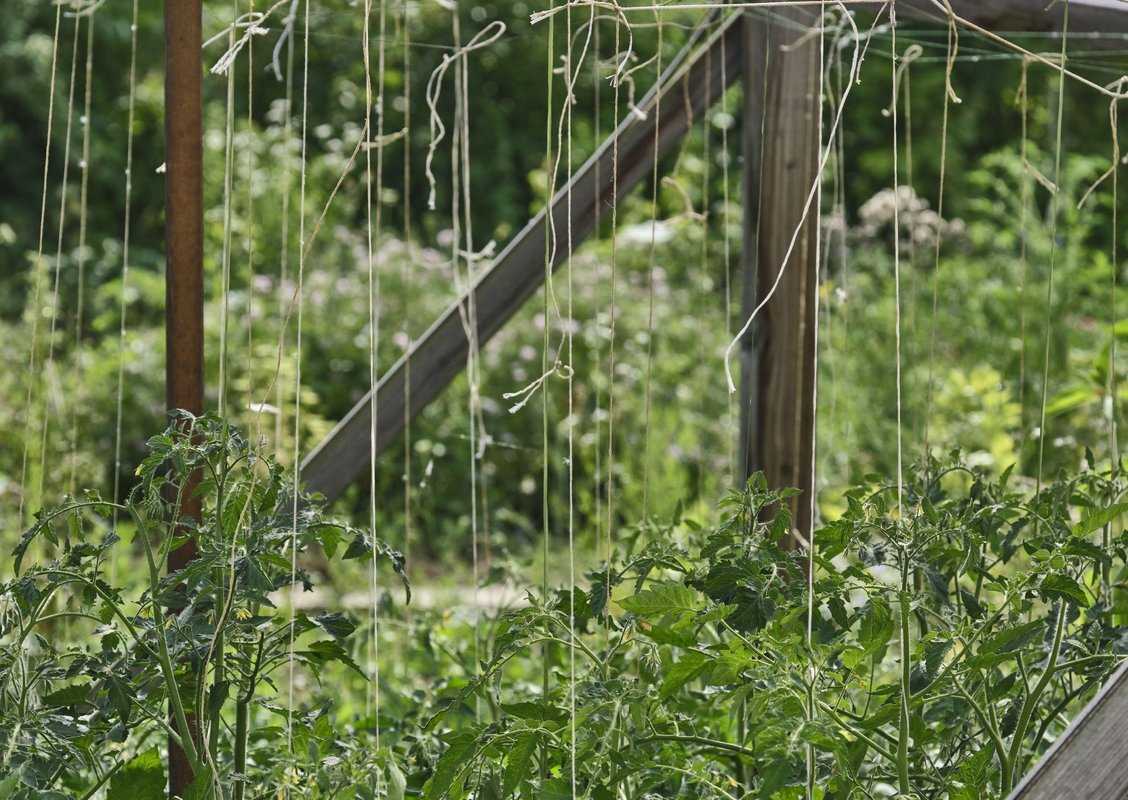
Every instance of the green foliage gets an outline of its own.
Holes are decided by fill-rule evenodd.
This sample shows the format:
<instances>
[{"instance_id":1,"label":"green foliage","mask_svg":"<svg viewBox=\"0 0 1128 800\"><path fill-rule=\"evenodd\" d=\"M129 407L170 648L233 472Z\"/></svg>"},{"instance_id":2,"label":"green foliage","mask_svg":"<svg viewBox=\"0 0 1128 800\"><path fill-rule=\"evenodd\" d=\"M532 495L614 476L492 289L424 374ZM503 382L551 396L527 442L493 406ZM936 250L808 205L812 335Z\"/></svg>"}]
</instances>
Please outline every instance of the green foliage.
<instances>
[{"instance_id":1,"label":"green foliage","mask_svg":"<svg viewBox=\"0 0 1128 800\"><path fill-rule=\"evenodd\" d=\"M371 533L328 519L309 497L294 497L294 477L220 418L176 412L167 431L149 439L149 455L136 470L140 481L125 505L112 504L92 492L40 512L14 551L17 578L0 586L0 774L20 773L23 787L14 797L39 797L52 788L109 780L109 797L148 797L165 784L163 759L152 744L166 735L170 711L180 732L190 716L196 718L198 737L179 737L196 777L194 785L202 797L243 797L244 785L259 786L294 756L251 734L251 716L276 716L289 732L276 734L300 741L324 732L324 711L280 706L299 666L317 681L328 665L338 663L367 678L345 647L357 624L336 611L313 616L277 610L278 602L294 602L294 591L312 589L313 576L298 564L313 547L332 558L387 561L402 578L404 558ZM129 519L134 547L144 552L148 579L114 584L108 570L114 548L123 546L116 518ZM162 574L163 563L191 542L196 555L181 567ZM23 563L47 548L54 556ZM198 522L190 512L193 503L202 506Z\"/></svg>"},{"instance_id":2,"label":"green foliage","mask_svg":"<svg viewBox=\"0 0 1128 800\"><path fill-rule=\"evenodd\" d=\"M725 519L711 530L684 521L652 530L652 543L590 574L588 588L529 597L527 607L505 614L488 633L490 655L445 697L425 727L440 745L422 794L430 798L572 796L605 797L860 797L891 790L923 798L1002 797L1122 658L1128 634L1109 573L1124 566L1126 539L1108 527L1120 521L1125 474L1088 472L1037 491L1010 487L1010 477L932 460L904 486L900 509L895 486L861 487L849 492L847 513L817 532L814 560L776 544L790 529L785 492L769 491L760 475L724 500ZM544 695L534 676L540 657L549 681ZM809 590L804 571L814 565Z\"/></svg>"}]
</instances>

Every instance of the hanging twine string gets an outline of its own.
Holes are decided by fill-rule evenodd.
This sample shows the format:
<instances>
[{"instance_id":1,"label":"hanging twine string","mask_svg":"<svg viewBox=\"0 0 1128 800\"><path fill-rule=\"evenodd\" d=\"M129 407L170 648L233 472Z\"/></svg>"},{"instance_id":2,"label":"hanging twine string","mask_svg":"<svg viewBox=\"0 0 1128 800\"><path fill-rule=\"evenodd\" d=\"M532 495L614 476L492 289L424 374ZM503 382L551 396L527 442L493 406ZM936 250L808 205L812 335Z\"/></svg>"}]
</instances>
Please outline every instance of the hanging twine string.
<instances>
[{"instance_id":1,"label":"hanging twine string","mask_svg":"<svg viewBox=\"0 0 1128 800\"><path fill-rule=\"evenodd\" d=\"M94 14L98 6L94 5L81 13L89 19L86 31L85 79L83 113L81 119L83 130L80 166L81 174L77 263L76 314L74 327L75 352L82 350L84 334L84 313L86 264L89 257L87 246L88 201L90 168L90 150L92 123L92 95L94 60ZM68 492L73 496L77 489L79 403L72 401L68 442L69 464ZM83 385L83 360L75 358L73 362L72 381L76 389Z\"/></svg>"},{"instance_id":2,"label":"hanging twine string","mask_svg":"<svg viewBox=\"0 0 1128 800\"><path fill-rule=\"evenodd\" d=\"M122 430L123 424L124 386L127 346L127 319L129 288L129 267L131 236L132 179L134 155L134 130L137 90L137 63L139 0L133 0L130 31L131 31L128 104L127 109L127 132L121 270L119 300L120 317L119 324L119 348L115 402L113 503L112 510L112 529L116 531L120 511L118 503L121 495ZM116 558L111 563L111 582L116 582Z\"/></svg>"},{"instance_id":3,"label":"hanging twine string","mask_svg":"<svg viewBox=\"0 0 1128 800\"><path fill-rule=\"evenodd\" d=\"M75 22L69 81L64 141L63 166L59 206L53 287L51 295L50 318L44 373L49 383L53 383L56 376L55 348L60 306L63 251L66 228L73 126L81 25L84 16L74 15ZM52 410L63 403L61 395L53 398L49 395L44 401L40 435L39 470L36 482L36 495L41 502L45 492L50 424L53 414ZM88 24L94 23L91 17Z\"/></svg>"},{"instance_id":4,"label":"hanging twine string","mask_svg":"<svg viewBox=\"0 0 1128 800\"><path fill-rule=\"evenodd\" d=\"M652 398L653 349L655 309L655 279L657 251L658 181L659 147L661 130L662 64L663 28L660 15L654 13L657 25L656 66L653 157L651 167L652 176L651 215L649 236L646 362L644 384L644 405L642 507L642 521L649 524L650 455L651 443L650 429Z\"/></svg>"},{"instance_id":5,"label":"hanging twine string","mask_svg":"<svg viewBox=\"0 0 1128 800\"><path fill-rule=\"evenodd\" d=\"M297 313L297 324L295 348L293 475L292 525L290 538L291 586L297 581L297 523L299 507L300 473L301 388L303 301L302 287L306 265L307 249L305 238L305 219L307 174L308 120L310 0L306 0L304 7L303 24L301 140L301 152L299 164L299 261L295 293ZM287 753L293 758L293 717L295 666L294 650L295 638L295 606L291 601L288 643L288 658L286 728ZM289 773L285 777L284 792L287 800L291 797L293 776Z\"/></svg>"},{"instance_id":6,"label":"hanging twine string","mask_svg":"<svg viewBox=\"0 0 1128 800\"><path fill-rule=\"evenodd\" d=\"M441 96L443 79L450 67L471 53L488 47L500 39L507 29L504 23L495 20L478 33L464 46L459 46L451 53L444 54L442 61L430 75L426 89L426 100L430 115L430 140L425 165L425 172L429 186L428 208L435 211L436 205L437 181L432 169L434 155L446 135L446 127L443 122L437 106Z\"/></svg>"},{"instance_id":7,"label":"hanging twine string","mask_svg":"<svg viewBox=\"0 0 1128 800\"><path fill-rule=\"evenodd\" d=\"M723 358L729 394L736 392L736 385L733 377L731 361L733 352L750 330L760 312L768 304L779 288L802 231L806 225L824 173L840 129L848 98L857 80L861 63L873 37L867 35L864 47L855 47L851 60L850 77L846 84L846 89L841 96L829 134L828 142L821 155L816 176L807 195L802 214L793 232L772 286L749 315L741 328L727 346ZM835 4L845 12L844 4L840 1ZM855 43L861 38L855 31Z\"/></svg>"},{"instance_id":8,"label":"hanging twine string","mask_svg":"<svg viewBox=\"0 0 1128 800\"><path fill-rule=\"evenodd\" d=\"M1051 192L1050 214L1051 218L1049 269L1047 277L1045 300L1045 327L1043 357L1043 368L1040 407L1040 419L1038 433L1038 453L1036 483L1036 491L1040 492L1042 487L1045 444L1047 437L1046 426L1050 371L1052 319L1052 307L1056 267L1059 248L1057 235L1059 218L1059 206L1060 192ZM1060 185L1061 180L1066 79L1068 72L1065 67L1068 45L1068 36L1063 34L1060 56L1060 65L1058 73L1058 86L1053 184ZM1070 5L1069 0L1065 0L1063 26L1063 32L1067 35Z\"/></svg>"},{"instance_id":9,"label":"hanging twine string","mask_svg":"<svg viewBox=\"0 0 1128 800\"><path fill-rule=\"evenodd\" d=\"M955 91L952 82L952 75L959 49L959 35L954 20L950 15L947 39L947 55L945 73L945 87L942 116L940 166L937 211L937 221L934 239L933 259L928 366L923 437L923 454L927 470L930 462L930 449L931 413L935 381L934 377L939 293L939 280L945 199L949 134L950 107L954 103L958 104L962 102Z\"/></svg>"},{"instance_id":10,"label":"hanging twine string","mask_svg":"<svg viewBox=\"0 0 1128 800\"><path fill-rule=\"evenodd\" d=\"M32 304L30 347L28 375L37 375L40 309L48 196L55 98L58 69L58 54L63 5L56 4L56 14L52 42L47 122L44 149L44 162L37 246L35 260L35 277ZM31 438L33 403L36 381L29 379L25 404L24 444L21 460L20 487L26 487ZM20 491L16 521L22 530L25 525L26 491Z\"/></svg>"}]
</instances>

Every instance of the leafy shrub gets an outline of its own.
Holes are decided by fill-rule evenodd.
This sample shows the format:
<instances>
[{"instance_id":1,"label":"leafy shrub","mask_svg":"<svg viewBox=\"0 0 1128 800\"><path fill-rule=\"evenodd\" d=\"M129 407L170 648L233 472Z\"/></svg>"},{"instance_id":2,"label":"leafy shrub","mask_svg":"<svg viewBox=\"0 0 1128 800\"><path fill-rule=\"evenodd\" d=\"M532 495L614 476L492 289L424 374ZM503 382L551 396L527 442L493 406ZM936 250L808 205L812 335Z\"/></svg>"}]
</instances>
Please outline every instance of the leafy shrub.
<instances>
[{"instance_id":1,"label":"leafy shrub","mask_svg":"<svg viewBox=\"0 0 1128 800\"><path fill-rule=\"evenodd\" d=\"M1012 487L1009 469L995 480L981 470L931 461L905 485L899 510L896 486L860 487L848 493L846 514L817 532L813 580L807 582L808 556L778 546L791 527L785 492L769 491L761 475L723 501L727 519L709 531L682 520L653 531L653 543L591 575L588 589L563 590L502 617L488 636L494 647L478 674L432 717L428 726L446 744L426 785L425 797L571 797L663 797L874 797L978 798L1003 796L1128 651L1122 593L1114 588L1125 559L1125 536L1113 536L1109 525L1123 512L1124 472L1091 470L1038 491ZM544 688L528 678L530 653L544 652Z\"/></svg>"},{"instance_id":2,"label":"leafy shrub","mask_svg":"<svg viewBox=\"0 0 1128 800\"><path fill-rule=\"evenodd\" d=\"M195 776L190 797L244 797L244 785L270 786L269 774L303 780L300 768L284 769L290 755L278 738L291 742L304 763L309 743L325 734L324 709L292 709L283 704L299 665L316 679L334 661L363 675L346 646L357 625L341 613L287 615L276 610L277 592L312 587L313 575L291 562L316 545L328 557L388 561L402 576L403 558L369 533L333 522L305 497L295 503L292 477L220 418L177 412L168 430L149 440L149 455L136 470L141 482L124 505L117 506L92 493L40 512L15 551L17 574L26 558L50 546L57 556L35 562L0 590L0 774L18 776L3 797L64 797L59 788L81 788L87 796L107 781L111 797L160 795L165 782L161 750L166 735L178 736ZM134 544L144 555L147 572L142 580L111 583L108 565L127 525L107 525L119 515L131 525ZM164 562L192 538L197 557L163 576ZM203 501L202 521L194 522L184 510L193 496ZM252 724L272 715L283 721L265 737ZM198 737L180 737L195 724ZM260 745L248 754L248 741Z\"/></svg>"}]
</instances>

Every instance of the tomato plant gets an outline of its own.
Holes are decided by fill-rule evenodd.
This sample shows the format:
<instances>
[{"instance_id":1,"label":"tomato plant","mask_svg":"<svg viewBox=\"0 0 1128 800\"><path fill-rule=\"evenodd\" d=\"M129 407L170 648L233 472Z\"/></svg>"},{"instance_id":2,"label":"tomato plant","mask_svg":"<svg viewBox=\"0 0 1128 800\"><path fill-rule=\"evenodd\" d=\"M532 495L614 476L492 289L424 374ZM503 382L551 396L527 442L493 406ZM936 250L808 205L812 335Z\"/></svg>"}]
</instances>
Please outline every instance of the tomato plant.
<instances>
[{"instance_id":1,"label":"tomato plant","mask_svg":"<svg viewBox=\"0 0 1128 800\"><path fill-rule=\"evenodd\" d=\"M312 587L314 576L300 566L303 553L316 546L329 557L386 561L403 577L403 558L370 532L332 521L308 497L294 497L292 476L220 418L176 412L168 430L148 441L149 455L136 470L141 482L120 507L91 493L40 512L15 550L17 577L0 588L0 774L16 777L3 797L65 797L64 788L88 797L107 784L110 797L146 797L164 791L164 769L160 753L166 736L180 743L195 776L190 796L244 798L246 786L269 782L263 777L278 773L300 781L300 770L282 768L297 746L301 761L311 740L326 733L324 710L289 707L285 702L299 666L316 679L327 664L338 663L363 675L346 645L357 623L337 611L311 616L278 610L284 592ZM141 579L113 583L108 568L113 550L124 545L110 521L120 517L144 558ZM190 475L201 476L196 493L204 502L201 522L181 514ZM181 569L162 573L169 553L192 538L198 555ZM276 716L269 743L252 729L252 717ZM20 571L25 556L48 547L57 555ZM262 745L249 755L248 743Z\"/></svg>"}]
</instances>

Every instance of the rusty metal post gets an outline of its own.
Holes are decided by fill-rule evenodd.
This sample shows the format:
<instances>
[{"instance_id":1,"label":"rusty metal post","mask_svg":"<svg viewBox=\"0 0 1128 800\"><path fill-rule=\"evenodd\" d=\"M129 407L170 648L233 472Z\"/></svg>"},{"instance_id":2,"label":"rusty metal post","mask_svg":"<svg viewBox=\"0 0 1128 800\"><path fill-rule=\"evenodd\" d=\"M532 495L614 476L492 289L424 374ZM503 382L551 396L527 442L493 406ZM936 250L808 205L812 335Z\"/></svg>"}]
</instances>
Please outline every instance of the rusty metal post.
<instances>
[{"instance_id":1,"label":"rusty metal post","mask_svg":"<svg viewBox=\"0 0 1128 800\"><path fill-rule=\"evenodd\" d=\"M204 409L203 294L202 62L202 0L164 0L166 60L165 97L166 173L166 380L168 409L180 408L200 415ZM169 741L169 796L183 796L192 779L192 770L182 749ZM190 541L169 555L168 570L176 571L196 556L195 542ZM184 502L179 515L201 520L201 506L198 497ZM194 717L187 720L191 731L178 733L196 736ZM183 496L192 497L192 486L188 486Z\"/></svg>"}]
</instances>

